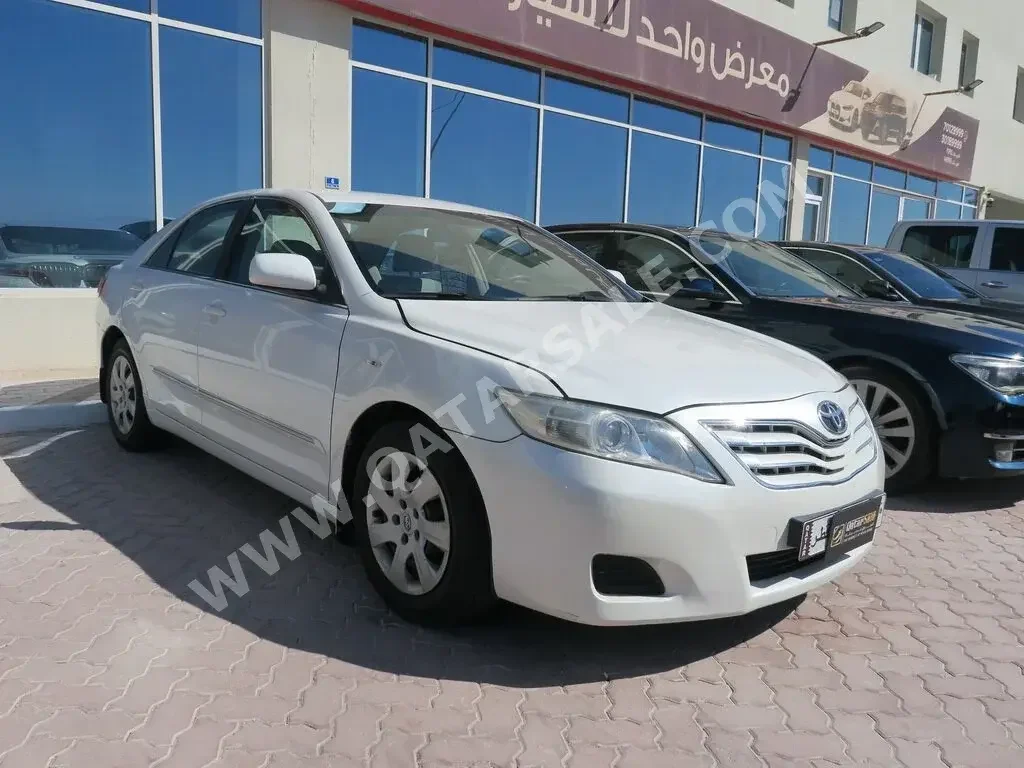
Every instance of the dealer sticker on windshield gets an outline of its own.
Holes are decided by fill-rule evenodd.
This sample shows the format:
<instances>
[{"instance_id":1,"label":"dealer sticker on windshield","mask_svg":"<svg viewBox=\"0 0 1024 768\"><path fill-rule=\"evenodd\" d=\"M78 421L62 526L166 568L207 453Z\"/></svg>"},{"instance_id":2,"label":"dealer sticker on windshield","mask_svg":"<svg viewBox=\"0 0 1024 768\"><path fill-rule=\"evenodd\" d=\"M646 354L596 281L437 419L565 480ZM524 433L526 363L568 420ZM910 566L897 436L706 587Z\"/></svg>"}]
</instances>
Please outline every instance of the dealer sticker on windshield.
<instances>
[{"instance_id":1,"label":"dealer sticker on windshield","mask_svg":"<svg viewBox=\"0 0 1024 768\"><path fill-rule=\"evenodd\" d=\"M798 557L800 561L816 558L825 554L836 555L847 552L871 541L884 505L884 494L840 510L814 516L795 518L790 521L789 544L798 548Z\"/></svg>"}]
</instances>

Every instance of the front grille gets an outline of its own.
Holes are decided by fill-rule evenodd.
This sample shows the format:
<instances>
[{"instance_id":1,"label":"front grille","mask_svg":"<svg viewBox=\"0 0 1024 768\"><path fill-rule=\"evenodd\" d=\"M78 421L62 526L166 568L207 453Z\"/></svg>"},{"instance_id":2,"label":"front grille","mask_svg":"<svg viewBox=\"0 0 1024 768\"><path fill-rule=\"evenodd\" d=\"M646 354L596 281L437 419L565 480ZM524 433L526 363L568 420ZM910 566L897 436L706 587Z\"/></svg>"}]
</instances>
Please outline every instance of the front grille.
<instances>
[{"instance_id":1,"label":"front grille","mask_svg":"<svg viewBox=\"0 0 1024 768\"><path fill-rule=\"evenodd\" d=\"M642 596L653 597L665 595L665 587L660 577L651 565L642 559L624 556L600 554L592 559L592 579L596 591L601 594L611 596Z\"/></svg>"},{"instance_id":2,"label":"front grille","mask_svg":"<svg viewBox=\"0 0 1024 768\"><path fill-rule=\"evenodd\" d=\"M850 426L845 434L831 437L810 424L794 420L750 419L731 421L701 421L702 425L727 447L759 482L772 488L792 488L838 481L865 466L874 456L875 451L869 419L859 399L850 389L853 398L842 405Z\"/></svg>"}]
</instances>

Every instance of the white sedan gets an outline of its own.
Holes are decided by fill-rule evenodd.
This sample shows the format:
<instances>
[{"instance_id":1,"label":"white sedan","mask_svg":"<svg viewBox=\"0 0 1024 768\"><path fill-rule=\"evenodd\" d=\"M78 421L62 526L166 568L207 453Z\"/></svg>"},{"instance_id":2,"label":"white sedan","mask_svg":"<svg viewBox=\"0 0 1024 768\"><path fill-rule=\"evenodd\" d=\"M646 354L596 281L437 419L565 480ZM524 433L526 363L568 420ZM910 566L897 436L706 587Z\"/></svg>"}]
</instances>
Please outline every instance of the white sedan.
<instances>
[{"instance_id":1,"label":"white sedan","mask_svg":"<svg viewBox=\"0 0 1024 768\"><path fill-rule=\"evenodd\" d=\"M370 580L397 613L420 622L458 622L479 616L500 598L575 621L596 624L666 622L742 614L804 593L851 569L869 549L882 507L884 468L876 435L853 388L826 364L784 343L646 300L583 254L522 219L437 201L360 194L261 189L211 200L167 227L124 263L110 270L99 290L100 383L115 438L129 451L152 447L164 430L180 436L309 507L328 505L342 523L350 520Z\"/></svg>"}]
</instances>

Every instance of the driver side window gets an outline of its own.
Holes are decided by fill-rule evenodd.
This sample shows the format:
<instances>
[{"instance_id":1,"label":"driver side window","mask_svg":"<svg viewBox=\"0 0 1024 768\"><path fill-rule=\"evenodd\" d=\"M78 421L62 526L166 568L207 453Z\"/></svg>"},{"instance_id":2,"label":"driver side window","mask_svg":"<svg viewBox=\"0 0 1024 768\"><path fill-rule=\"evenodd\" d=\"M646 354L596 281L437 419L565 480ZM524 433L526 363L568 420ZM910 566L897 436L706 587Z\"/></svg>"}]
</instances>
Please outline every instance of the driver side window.
<instances>
[{"instance_id":1,"label":"driver side window","mask_svg":"<svg viewBox=\"0 0 1024 768\"><path fill-rule=\"evenodd\" d=\"M872 281L877 283L880 279L877 275L855 261L841 254L817 249L796 249L794 253L807 262L847 286L859 292L864 293L866 284Z\"/></svg>"},{"instance_id":2,"label":"driver side window","mask_svg":"<svg viewBox=\"0 0 1024 768\"><path fill-rule=\"evenodd\" d=\"M706 294L724 294L716 282L681 248L661 238L643 234L622 233L617 235L613 258L603 260L603 265L610 269L616 269L624 275L628 284L635 289L649 294L665 293L677 285L681 288Z\"/></svg>"}]
</instances>

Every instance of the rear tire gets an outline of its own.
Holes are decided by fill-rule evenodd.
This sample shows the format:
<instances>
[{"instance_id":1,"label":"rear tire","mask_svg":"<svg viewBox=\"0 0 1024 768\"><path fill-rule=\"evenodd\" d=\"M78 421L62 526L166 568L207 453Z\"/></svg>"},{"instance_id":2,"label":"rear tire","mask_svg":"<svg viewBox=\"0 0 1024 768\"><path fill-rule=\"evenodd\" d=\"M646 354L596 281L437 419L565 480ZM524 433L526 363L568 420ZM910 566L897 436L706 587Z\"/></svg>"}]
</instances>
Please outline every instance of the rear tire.
<instances>
[{"instance_id":1,"label":"rear tire","mask_svg":"<svg viewBox=\"0 0 1024 768\"><path fill-rule=\"evenodd\" d=\"M934 424L931 412L921 396L899 376L883 369L867 365L852 365L841 370L857 391L875 427L882 445L886 469L886 489L894 494L915 489L932 476L935 466Z\"/></svg>"},{"instance_id":2,"label":"rear tire","mask_svg":"<svg viewBox=\"0 0 1024 768\"><path fill-rule=\"evenodd\" d=\"M108 418L114 437L121 446L132 453L151 450L160 446L162 434L149 420L139 372L127 342L122 338L115 343L106 362L106 399Z\"/></svg>"},{"instance_id":3,"label":"rear tire","mask_svg":"<svg viewBox=\"0 0 1024 768\"><path fill-rule=\"evenodd\" d=\"M359 462L352 490L353 529L368 578L390 608L406 620L424 625L451 625L469 622L485 616L496 603L492 579L490 537L485 508L480 493L464 460L437 429L415 421L402 420L385 425L370 439ZM417 456L412 435L423 437L415 441L424 456Z\"/></svg>"}]
</instances>

